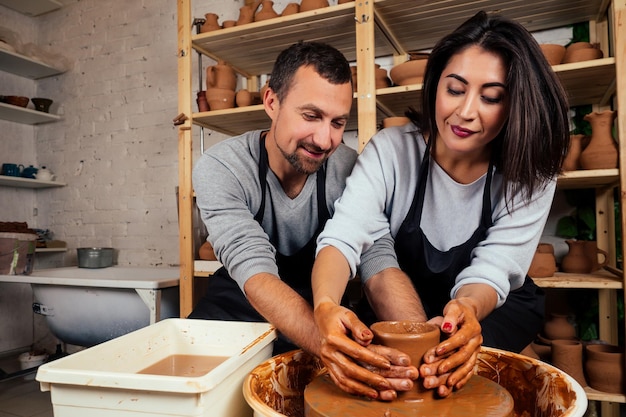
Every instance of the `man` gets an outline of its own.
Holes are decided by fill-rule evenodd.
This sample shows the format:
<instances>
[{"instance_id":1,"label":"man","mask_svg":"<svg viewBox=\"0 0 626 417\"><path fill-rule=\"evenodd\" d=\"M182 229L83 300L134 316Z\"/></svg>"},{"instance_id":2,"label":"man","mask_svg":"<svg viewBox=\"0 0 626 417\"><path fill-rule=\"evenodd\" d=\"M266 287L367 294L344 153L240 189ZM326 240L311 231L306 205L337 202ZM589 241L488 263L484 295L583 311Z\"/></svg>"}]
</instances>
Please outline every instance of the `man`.
<instances>
[{"instance_id":1,"label":"man","mask_svg":"<svg viewBox=\"0 0 626 417\"><path fill-rule=\"evenodd\" d=\"M352 103L353 93L349 63L341 53L331 46L319 43L302 42L293 45L279 54L270 77L269 87L263 96L265 110L272 121L269 130L252 131L224 141L212 147L200 158L193 171L193 183L199 208L217 258L225 265L210 278L208 292L188 317L219 320L266 321L278 328L280 336L274 347L274 355L298 347L318 355L320 338L313 317L312 305L311 272L314 259L316 238L333 211L333 203L340 196L356 158L356 152L341 143Z\"/></svg>"}]
</instances>

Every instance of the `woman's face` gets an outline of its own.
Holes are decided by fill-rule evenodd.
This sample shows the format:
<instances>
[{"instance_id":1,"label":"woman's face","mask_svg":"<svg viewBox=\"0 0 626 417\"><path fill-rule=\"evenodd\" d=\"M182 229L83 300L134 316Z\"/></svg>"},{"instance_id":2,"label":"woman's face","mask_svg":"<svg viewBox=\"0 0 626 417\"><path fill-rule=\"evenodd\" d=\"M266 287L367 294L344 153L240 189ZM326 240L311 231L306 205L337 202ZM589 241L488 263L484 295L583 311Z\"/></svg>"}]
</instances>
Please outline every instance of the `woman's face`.
<instances>
[{"instance_id":1,"label":"woman's face","mask_svg":"<svg viewBox=\"0 0 626 417\"><path fill-rule=\"evenodd\" d=\"M487 146L501 130L508 116L508 94L506 84L506 68L500 56L476 46L470 46L451 57L439 80L436 97L436 120L438 132L437 151L450 152L456 157L483 156Z\"/></svg>"}]
</instances>

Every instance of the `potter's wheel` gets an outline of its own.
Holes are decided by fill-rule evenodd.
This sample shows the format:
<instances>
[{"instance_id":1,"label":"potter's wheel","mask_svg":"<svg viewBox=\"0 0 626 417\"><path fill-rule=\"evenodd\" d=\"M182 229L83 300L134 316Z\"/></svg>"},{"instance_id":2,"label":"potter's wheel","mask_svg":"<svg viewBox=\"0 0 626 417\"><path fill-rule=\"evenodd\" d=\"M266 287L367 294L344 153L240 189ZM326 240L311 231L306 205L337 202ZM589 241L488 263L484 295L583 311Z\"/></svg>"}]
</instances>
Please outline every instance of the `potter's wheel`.
<instances>
[{"instance_id":1,"label":"potter's wheel","mask_svg":"<svg viewBox=\"0 0 626 417\"><path fill-rule=\"evenodd\" d=\"M431 391L422 398L405 400L402 395L396 400L392 402L384 402L350 395L344 392L334 384L327 373L314 378L304 391L305 411L305 417L401 417L405 416L436 417L447 416L464 417L496 417L513 416L513 398L505 388L486 378L474 375L462 389L453 393L447 398L435 399Z\"/></svg>"}]
</instances>

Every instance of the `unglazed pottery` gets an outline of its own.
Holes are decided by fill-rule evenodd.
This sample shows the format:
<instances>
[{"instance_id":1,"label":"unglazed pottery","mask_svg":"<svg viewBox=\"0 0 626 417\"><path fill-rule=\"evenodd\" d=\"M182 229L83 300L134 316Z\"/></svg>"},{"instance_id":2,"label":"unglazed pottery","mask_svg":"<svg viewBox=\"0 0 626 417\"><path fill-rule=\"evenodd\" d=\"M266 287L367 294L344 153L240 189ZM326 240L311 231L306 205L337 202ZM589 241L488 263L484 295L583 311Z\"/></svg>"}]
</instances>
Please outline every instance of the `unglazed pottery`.
<instances>
[{"instance_id":1,"label":"unglazed pottery","mask_svg":"<svg viewBox=\"0 0 626 417\"><path fill-rule=\"evenodd\" d=\"M588 378L588 383L590 387L608 393L625 393L624 363L625 359L624 354L624 348L616 345L602 344L590 344L585 347L586 359L584 368Z\"/></svg>"},{"instance_id":2,"label":"unglazed pottery","mask_svg":"<svg viewBox=\"0 0 626 417\"><path fill-rule=\"evenodd\" d=\"M550 65L557 65L561 63L565 55L566 49L563 45L555 44L540 44L540 47L546 59Z\"/></svg>"},{"instance_id":3,"label":"unglazed pottery","mask_svg":"<svg viewBox=\"0 0 626 417\"><path fill-rule=\"evenodd\" d=\"M591 260L592 266L592 272L598 270L602 268L608 264L609 256L607 252L597 247L597 241L585 241L584 246L584 250L587 257Z\"/></svg>"},{"instance_id":4,"label":"unglazed pottery","mask_svg":"<svg viewBox=\"0 0 626 417\"><path fill-rule=\"evenodd\" d=\"M612 135L612 128L617 112L612 110L606 110L601 112L592 112L585 115L583 119L587 121L591 124L592 132L590 142L582 152L580 158L580 164L583 169L609 169L618 167L618 146Z\"/></svg>"},{"instance_id":5,"label":"unglazed pottery","mask_svg":"<svg viewBox=\"0 0 626 417\"><path fill-rule=\"evenodd\" d=\"M391 69L390 74L391 79L395 85L406 85L422 83L425 69L427 63L427 59L419 59L415 60L411 60L395 66Z\"/></svg>"},{"instance_id":6,"label":"unglazed pottery","mask_svg":"<svg viewBox=\"0 0 626 417\"><path fill-rule=\"evenodd\" d=\"M540 243L537 248L528 271L528 275L533 278L548 277L553 276L557 269L553 246L550 244L544 243Z\"/></svg>"},{"instance_id":7,"label":"unglazed pottery","mask_svg":"<svg viewBox=\"0 0 626 417\"><path fill-rule=\"evenodd\" d=\"M587 382L584 375L583 366L583 346L580 341L571 339L561 340L563 339L552 340L551 359L551 364L562 370L571 376L583 387L587 386Z\"/></svg>"},{"instance_id":8,"label":"unglazed pottery","mask_svg":"<svg viewBox=\"0 0 626 417\"><path fill-rule=\"evenodd\" d=\"M561 262L561 269L563 272L584 274L592 272L593 265L590 259L586 255L584 249L585 242L578 240L567 240L565 241L569 248L568 253L563 258Z\"/></svg>"},{"instance_id":9,"label":"unglazed pottery","mask_svg":"<svg viewBox=\"0 0 626 417\"><path fill-rule=\"evenodd\" d=\"M198 111L200 112L204 112L209 111L209 105L206 96L206 91L199 91L197 94L197 99L196 99L198 107Z\"/></svg>"},{"instance_id":10,"label":"unglazed pottery","mask_svg":"<svg viewBox=\"0 0 626 417\"><path fill-rule=\"evenodd\" d=\"M230 89L218 88L207 88L206 93L206 97L209 107L211 111L232 108L235 106L235 91Z\"/></svg>"},{"instance_id":11,"label":"unglazed pottery","mask_svg":"<svg viewBox=\"0 0 626 417\"><path fill-rule=\"evenodd\" d=\"M286 16L296 14L300 11L300 4L296 3L291 2L293 3L288 3L283 10L281 14L281 16Z\"/></svg>"},{"instance_id":12,"label":"unglazed pottery","mask_svg":"<svg viewBox=\"0 0 626 417\"><path fill-rule=\"evenodd\" d=\"M274 18L279 17L279 14L274 10L273 6L274 2L270 0L264 0L261 4L261 9L255 14L254 21L261 21Z\"/></svg>"},{"instance_id":13,"label":"unglazed pottery","mask_svg":"<svg viewBox=\"0 0 626 417\"><path fill-rule=\"evenodd\" d=\"M578 134L570 135L570 144L566 155L563 162L562 167L563 171L574 171L580 169L580 163L579 159L582 152L582 142L586 135Z\"/></svg>"},{"instance_id":14,"label":"unglazed pottery","mask_svg":"<svg viewBox=\"0 0 626 417\"><path fill-rule=\"evenodd\" d=\"M206 82L207 88L218 88L235 90L237 81L236 74L232 67L223 61L218 61L217 65L208 66L206 70Z\"/></svg>"},{"instance_id":15,"label":"unglazed pottery","mask_svg":"<svg viewBox=\"0 0 626 417\"><path fill-rule=\"evenodd\" d=\"M302 0L300 6L300 12L304 12L317 9L319 8L328 7L330 3L326 0Z\"/></svg>"},{"instance_id":16,"label":"unglazed pottery","mask_svg":"<svg viewBox=\"0 0 626 417\"><path fill-rule=\"evenodd\" d=\"M544 323L543 334L552 341L557 340L571 340L576 339L576 328L570 323L566 314L551 313L551 318Z\"/></svg>"},{"instance_id":17,"label":"unglazed pottery","mask_svg":"<svg viewBox=\"0 0 626 417\"><path fill-rule=\"evenodd\" d=\"M222 28L220 24L218 22L218 15L214 13L206 13L205 16L205 22L201 27L200 31L203 33L212 31L217 30Z\"/></svg>"}]
</instances>

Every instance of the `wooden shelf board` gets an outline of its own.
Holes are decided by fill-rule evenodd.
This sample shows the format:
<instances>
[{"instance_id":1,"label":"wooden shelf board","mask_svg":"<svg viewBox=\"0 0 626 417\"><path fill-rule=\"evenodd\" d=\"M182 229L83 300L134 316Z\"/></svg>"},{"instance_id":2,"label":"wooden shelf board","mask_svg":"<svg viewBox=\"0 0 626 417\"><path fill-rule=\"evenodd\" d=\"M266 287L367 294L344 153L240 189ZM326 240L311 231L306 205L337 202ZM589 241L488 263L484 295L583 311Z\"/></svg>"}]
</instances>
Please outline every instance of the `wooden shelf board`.
<instances>
[{"instance_id":1,"label":"wooden shelf board","mask_svg":"<svg viewBox=\"0 0 626 417\"><path fill-rule=\"evenodd\" d=\"M591 274L576 274L557 272L554 277L540 278L533 278L533 280L539 287L546 288L567 288L590 289L623 289L623 279L606 271L602 270Z\"/></svg>"},{"instance_id":2,"label":"wooden shelf board","mask_svg":"<svg viewBox=\"0 0 626 417\"><path fill-rule=\"evenodd\" d=\"M598 188L616 186L619 184L619 171L616 167L615 169L580 170L564 172L558 179L558 187L561 189L571 189Z\"/></svg>"},{"instance_id":3,"label":"wooden shelf board","mask_svg":"<svg viewBox=\"0 0 626 417\"><path fill-rule=\"evenodd\" d=\"M622 394L605 393L594 389L590 387L584 387L584 390L587 396L588 400L592 400L603 401L618 403L626 403L626 395Z\"/></svg>"},{"instance_id":4,"label":"wooden shelf board","mask_svg":"<svg viewBox=\"0 0 626 417\"><path fill-rule=\"evenodd\" d=\"M437 41L480 10L495 12L518 21L531 31L541 30L591 20L595 20L602 6L602 0L565 0L553 1L531 0L493 1L475 0L459 2L451 1L432 2L408 0L376 0L375 5L378 15L386 27L392 27L396 38L405 51L418 50L432 48ZM390 50L376 43L376 55L389 54Z\"/></svg>"},{"instance_id":5,"label":"wooden shelf board","mask_svg":"<svg viewBox=\"0 0 626 417\"><path fill-rule=\"evenodd\" d=\"M271 19L195 35L192 36L192 47L217 60L218 58L225 61L231 65L244 76L266 74L271 72L275 59L281 51L290 45L302 40L316 40L328 43L341 50L349 61L356 61L354 2L348 3Z\"/></svg>"},{"instance_id":6,"label":"wooden shelf board","mask_svg":"<svg viewBox=\"0 0 626 417\"><path fill-rule=\"evenodd\" d=\"M23 77L33 79L40 79L64 73L62 71L42 62L26 56L10 51L0 49L0 70L6 72L14 74Z\"/></svg>"},{"instance_id":7,"label":"wooden shelf board","mask_svg":"<svg viewBox=\"0 0 626 417\"><path fill-rule=\"evenodd\" d=\"M60 116L26 108L4 103L0 103L0 119L31 125L34 125L52 122L62 120Z\"/></svg>"},{"instance_id":8,"label":"wooden shelf board","mask_svg":"<svg viewBox=\"0 0 626 417\"><path fill-rule=\"evenodd\" d=\"M12 187L21 188L29 188L36 189L58 187L62 187L67 185L61 182L55 181L47 181L28 178L17 177L0 175L0 186Z\"/></svg>"}]
</instances>

